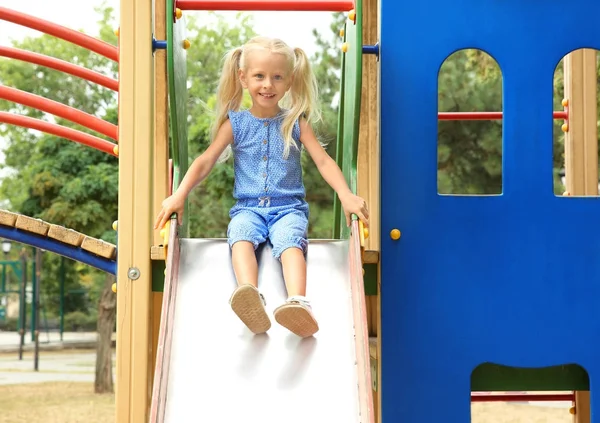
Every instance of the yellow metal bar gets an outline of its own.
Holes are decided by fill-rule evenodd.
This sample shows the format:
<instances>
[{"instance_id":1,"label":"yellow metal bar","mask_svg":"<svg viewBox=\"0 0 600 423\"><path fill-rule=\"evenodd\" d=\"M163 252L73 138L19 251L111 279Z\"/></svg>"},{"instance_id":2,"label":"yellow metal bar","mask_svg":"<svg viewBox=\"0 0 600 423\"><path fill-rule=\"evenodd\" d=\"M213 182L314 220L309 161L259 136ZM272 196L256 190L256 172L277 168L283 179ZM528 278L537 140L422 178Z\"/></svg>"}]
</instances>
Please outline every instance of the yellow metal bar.
<instances>
[{"instance_id":1,"label":"yellow metal bar","mask_svg":"<svg viewBox=\"0 0 600 423\"><path fill-rule=\"evenodd\" d=\"M116 393L116 423L147 423L150 398L149 379L149 368L151 268L150 255L152 236L152 189L154 157L152 145L153 133L153 82L152 29L152 0L122 0L120 6L119 136L120 144L119 173L119 240L117 311L117 370Z\"/></svg>"}]
</instances>

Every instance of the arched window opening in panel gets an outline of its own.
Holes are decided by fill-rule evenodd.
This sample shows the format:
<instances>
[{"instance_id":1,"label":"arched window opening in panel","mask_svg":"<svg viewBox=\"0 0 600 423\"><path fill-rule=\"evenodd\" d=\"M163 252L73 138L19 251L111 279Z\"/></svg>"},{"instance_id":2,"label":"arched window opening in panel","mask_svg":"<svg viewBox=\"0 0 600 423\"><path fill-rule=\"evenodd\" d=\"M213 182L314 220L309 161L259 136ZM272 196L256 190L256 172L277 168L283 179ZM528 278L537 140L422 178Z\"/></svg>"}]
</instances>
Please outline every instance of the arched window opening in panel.
<instances>
[{"instance_id":1,"label":"arched window opening in panel","mask_svg":"<svg viewBox=\"0 0 600 423\"><path fill-rule=\"evenodd\" d=\"M599 172L598 137L598 123L600 118L598 111L598 93L599 61L600 57L595 49L577 49L564 56L555 68L553 86L553 105L554 109L553 130L553 189L555 196L574 197L598 196L600 183Z\"/></svg>"},{"instance_id":2,"label":"arched window opening in panel","mask_svg":"<svg viewBox=\"0 0 600 423\"><path fill-rule=\"evenodd\" d=\"M498 195L502 193L502 73L496 60L487 53L478 49L463 49L453 53L443 62L438 75L438 149L437 185L439 194L456 195Z\"/></svg>"},{"instance_id":3,"label":"arched window opening in panel","mask_svg":"<svg viewBox=\"0 0 600 423\"><path fill-rule=\"evenodd\" d=\"M471 423L510 422L524 422L571 423L575 413L579 418L577 422L589 421L590 411L590 382L589 375L585 368L575 363L545 367L513 367L487 362L479 365L471 373Z\"/></svg>"}]
</instances>

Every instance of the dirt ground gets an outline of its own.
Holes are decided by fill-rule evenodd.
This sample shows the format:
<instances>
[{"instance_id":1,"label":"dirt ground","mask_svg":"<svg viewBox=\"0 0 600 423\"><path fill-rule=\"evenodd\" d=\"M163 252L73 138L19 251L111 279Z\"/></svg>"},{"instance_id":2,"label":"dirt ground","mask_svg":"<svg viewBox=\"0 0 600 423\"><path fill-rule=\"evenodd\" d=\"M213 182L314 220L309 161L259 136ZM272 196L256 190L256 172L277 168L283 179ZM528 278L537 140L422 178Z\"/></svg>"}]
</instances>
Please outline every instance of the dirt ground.
<instances>
[{"instance_id":1,"label":"dirt ground","mask_svg":"<svg viewBox=\"0 0 600 423\"><path fill-rule=\"evenodd\" d=\"M471 423L572 423L573 417L569 412L568 407L564 408L551 407L539 405L513 404L499 403L474 403L471 408L472 412Z\"/></svg>"},{"instance_id":2,"label":"dirt ground","mask_svg":"<svg viewBox=\"0 0 600 423\"><path fill-rule=\"evenodd\" d=\"M46 383L0 386L0 423L106 423L114 421L114 395L99 395L93 393L93 384L77 382Z\"/></svg>"}]
</instances>

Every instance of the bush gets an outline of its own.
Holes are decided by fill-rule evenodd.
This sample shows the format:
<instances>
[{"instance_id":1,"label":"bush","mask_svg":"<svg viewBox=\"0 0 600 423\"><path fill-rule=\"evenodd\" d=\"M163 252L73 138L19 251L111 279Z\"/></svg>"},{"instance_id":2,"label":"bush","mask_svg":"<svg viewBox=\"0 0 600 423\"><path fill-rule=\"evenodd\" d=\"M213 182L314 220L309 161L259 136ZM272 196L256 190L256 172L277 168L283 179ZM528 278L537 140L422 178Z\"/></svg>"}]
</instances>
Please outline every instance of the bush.
<instances>
[{"instance_id":1,"label":"bush","mask_svg":"<svg viewBox=\"0 0 600 423\"><path fill-rule=\"evenodd\" d=\"M97 318L96 313L87 314L81 311L76 311L65 314L64 323L64 330L67 331L77 332L78 331L96 331L96 326Z\"/></svg>"}]
</instances>

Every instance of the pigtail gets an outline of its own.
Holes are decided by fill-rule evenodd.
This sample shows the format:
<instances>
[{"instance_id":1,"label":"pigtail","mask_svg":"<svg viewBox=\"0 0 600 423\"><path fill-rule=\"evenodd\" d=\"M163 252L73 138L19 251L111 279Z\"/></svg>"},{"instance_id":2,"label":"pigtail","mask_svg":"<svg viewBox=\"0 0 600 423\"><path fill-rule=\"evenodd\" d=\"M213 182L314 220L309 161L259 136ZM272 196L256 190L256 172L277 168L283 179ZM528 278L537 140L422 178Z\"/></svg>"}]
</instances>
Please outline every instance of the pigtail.
<instances>
[{"instance_id":1,"label":"pigtail","mask_svg":"<svg viewBox=\"0 0 600 423\"><path fill-rule=\"evenodd\" d=\"M211 140L214 140L220 128L228 118L228 110L238 111L241 105L243 93L243 89L238 74L239 66L243 48L239 47L228 52L224 58L222 71L216 95L217 98L216 103L215 117L211 130ZM229 145L219 158L219 162L226 161L231 154L231 148Z\"/></svg>"},{"instance_id":2,"label":"pigtail","mask_svg":"<svg viewBox=\"0 0 600 423\"><path fill-rule=\"evenodd\" d=\"M282 132L285 143L284 148L284 157L288 158L289 150L291 145L298 146L293 141L292 136L294 125L299 118L303 117L309 122L318 122L321 118L321 114L318 99L318 86L316 78L312 70L309 59L304 51L299 48L294 48L295 60L295 65L293 71L293 81L290 89L289 96L290 107L282 123Z\"/></svg>"}]
</instances>

